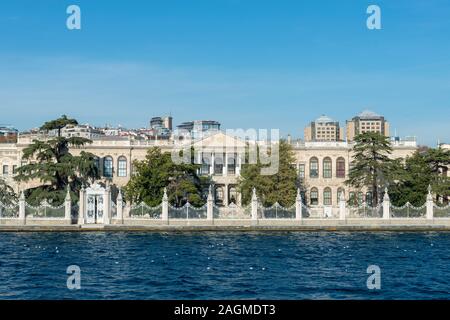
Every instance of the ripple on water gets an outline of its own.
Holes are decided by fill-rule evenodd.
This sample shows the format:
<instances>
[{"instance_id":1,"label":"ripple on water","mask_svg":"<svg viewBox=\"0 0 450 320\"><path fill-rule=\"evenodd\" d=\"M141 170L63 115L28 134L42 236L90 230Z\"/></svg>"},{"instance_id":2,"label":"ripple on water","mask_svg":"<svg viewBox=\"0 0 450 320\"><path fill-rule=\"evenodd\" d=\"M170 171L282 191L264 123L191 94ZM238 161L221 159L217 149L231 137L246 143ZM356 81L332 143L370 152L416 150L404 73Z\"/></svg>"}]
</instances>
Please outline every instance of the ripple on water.
<instances>
[{"instance_id":1,"label":"ripple on water","mask_svg":"<svg viewBox=\"0 0 450 320\"><path fill-rule=\"evenodd\" d=\"M276 299L448 299L450 292L450 283L447 279L450 244L450 235L446 233L326 233L319 232L261 233L100 233L0 233L0 264L2 275L0 286L0 299ZM80 266L82 291L71 291L66 288L66 267L74 264ZM382 291L367 290L367 267L373 264L380 266L382 274Z\"/></svg>"}]
</instances>

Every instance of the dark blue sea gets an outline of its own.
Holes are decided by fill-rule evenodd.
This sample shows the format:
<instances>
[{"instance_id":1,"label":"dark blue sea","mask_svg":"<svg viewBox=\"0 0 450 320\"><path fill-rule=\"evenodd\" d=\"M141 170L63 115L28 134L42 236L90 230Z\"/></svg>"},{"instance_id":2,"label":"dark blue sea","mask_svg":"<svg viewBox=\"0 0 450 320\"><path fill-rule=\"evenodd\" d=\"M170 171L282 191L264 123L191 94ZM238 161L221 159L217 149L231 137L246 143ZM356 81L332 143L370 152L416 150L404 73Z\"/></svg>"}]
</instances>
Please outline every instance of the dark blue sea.
<instances>
[{"instance_id":1,"label":"dark blue sea","mask_svg":"<svg viewBox=\"0 0 450 320\"><path fill-rule=\"evenodd\" d=\"M450 298L450 233L332 233L328 232L240 233L91 233L0 233L0 299L446 299ZM381 290L371 290L367 288L367 269L369 265L378 265L381 271ZM79 265L81 290L71 290L67 288L67 267L71 265Z\"/></svg>"}]
</instances>

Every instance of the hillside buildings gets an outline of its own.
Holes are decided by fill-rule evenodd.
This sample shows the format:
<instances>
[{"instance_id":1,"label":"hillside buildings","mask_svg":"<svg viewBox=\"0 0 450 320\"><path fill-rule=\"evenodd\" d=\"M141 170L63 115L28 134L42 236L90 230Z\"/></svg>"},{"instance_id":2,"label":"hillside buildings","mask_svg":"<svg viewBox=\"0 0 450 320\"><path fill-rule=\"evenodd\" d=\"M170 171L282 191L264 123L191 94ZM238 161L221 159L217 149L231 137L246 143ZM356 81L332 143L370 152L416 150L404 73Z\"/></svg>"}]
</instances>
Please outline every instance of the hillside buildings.
<instances>
[{"instance_id":1,"label":"hillside buildings","mask_svg":"<svg viewBox=\"0 0 450 320\"><path fill-rule=\"evenodd\" d=\"M342 130L337 121L325 116L321 116L310 124L305 131L305 140L289 140L295 154L295 166L305 188L303 195L306 203L316 205L337 206L339 195L343 192L346 199L355 199L370 202L371 198L370 190L355 190L344 184L350 169L352 158L353 139L344 139ZM81 136L91 139L92 143L82 148L74 148L71 152L75 155L87 150L97 156L99 169L103 181L122 187L128 182L133 173L133 161L143 160L149 148L157 146L164 152L173 152L177 147L178 139L174 131L169 135L158 135L172 128L172 119L153 118L150 123L150 128L129 130L121 128L114 134L108 129L98 129L87 125L69 126L61 131L67 136ZM211 176L214 186L215 204L226 206L232 202L240 205L241 201L237 185L244 159L247 143L263 143L228 135L221 131L219 122L200 120L179 124L176 129L193 138L186 141L193 141L196 163L200 164L199 174ZM33 131L19 135L17 142L0 144L0 163L2 171L0 176L13 186L17 191L29 188L34 184L18 184L12 179L17 168L25 163L22 159L23 150L36 138L42 139L51 138L48 134ZM385 134L389 134L389 127L384 118L373 113L363 112L351 120L352 124L346 126L352 129L350 133L352 137L357 133L373 130ZM391 139L393 149L392 158L404 158L412 154L417 148L415 139Z\"/></svg>"}]
</instances>

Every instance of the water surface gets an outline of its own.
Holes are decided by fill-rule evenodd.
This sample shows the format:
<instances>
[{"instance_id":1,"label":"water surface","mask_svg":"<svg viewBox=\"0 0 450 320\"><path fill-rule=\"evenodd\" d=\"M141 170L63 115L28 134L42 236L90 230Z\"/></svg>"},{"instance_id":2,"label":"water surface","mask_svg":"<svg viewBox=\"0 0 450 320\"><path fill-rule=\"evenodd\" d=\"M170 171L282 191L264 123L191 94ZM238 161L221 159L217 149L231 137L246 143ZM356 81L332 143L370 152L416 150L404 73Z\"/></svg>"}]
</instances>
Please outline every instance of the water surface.
<instances>
[{"instance_id":1,"label":"water surface","mask_svg":"<svg viewBox=\"0 0 450 320\"><path fill-rule=\"evenodd\" d=\"M113 233L94 232L90 233L0 233L0 299L448 299L450 295L450 233L374 233L322 232L238 233L133 233L119 232ZM81 269L81 290L69 290L66 285L67 277L66 270L69 265L78 265ZM378 265L381 269L381 290L368 290L366 284L368 275L365 271L369 265Z\"/></svg>"}]
</instances>

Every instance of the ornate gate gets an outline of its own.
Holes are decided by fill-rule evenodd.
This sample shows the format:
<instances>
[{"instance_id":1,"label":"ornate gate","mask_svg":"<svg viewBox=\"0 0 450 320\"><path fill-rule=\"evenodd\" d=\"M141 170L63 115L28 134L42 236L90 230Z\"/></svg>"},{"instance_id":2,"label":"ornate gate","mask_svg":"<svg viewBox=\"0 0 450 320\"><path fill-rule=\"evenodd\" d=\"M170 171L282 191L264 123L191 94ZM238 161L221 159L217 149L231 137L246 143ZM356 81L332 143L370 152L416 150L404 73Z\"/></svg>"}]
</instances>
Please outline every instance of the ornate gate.
<instances>
[{"instance_id":1,"label":"ornate gate","mask_svg":"<svg viewBox=\"0 0 450 320\"><path fill-rule=\"evenodd\" d=\"M104 224L105 206L105 189L96 184L91 187L86 189L85 224Z\"/></svg>"}]
</instances>

